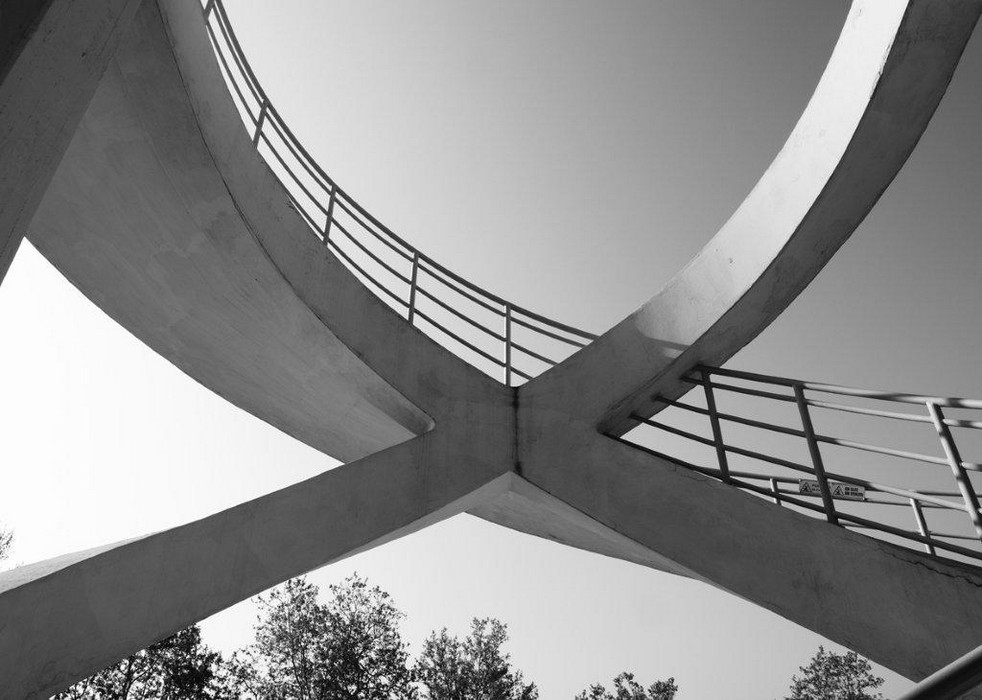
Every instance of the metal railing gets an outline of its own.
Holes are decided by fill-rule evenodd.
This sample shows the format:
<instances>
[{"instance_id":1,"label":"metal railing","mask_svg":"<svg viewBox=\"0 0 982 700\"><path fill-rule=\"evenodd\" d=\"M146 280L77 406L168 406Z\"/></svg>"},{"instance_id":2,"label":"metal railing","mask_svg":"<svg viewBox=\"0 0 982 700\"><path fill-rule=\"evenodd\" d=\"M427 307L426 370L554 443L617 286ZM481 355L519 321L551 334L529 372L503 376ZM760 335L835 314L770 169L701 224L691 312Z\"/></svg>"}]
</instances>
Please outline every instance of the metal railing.
<instances>
[{"instance_id":1,"label":"metal railing","mask_svg":"<svg viewBox=\"0 0 982 700\"><path fill-rule=\"evenodd\" d=\"M207 0L203 8L206 26L226 82L254 145L289 193L292 204L315 236L380 298L439 343L510 386L529 379L596 339L596 335L546 318L484 290L447 269L400 238L354 200L313 159L291 131L257 79L236 38L221 0Z\"/></svg>"},{"instance_id":2,"label":"metal railing","mask_svg":"<svg viewBox=\"0 0 982 700\"><path fill-rule=\"evenodd\" d=\"M944 556L978 565L982 560L982 520L977 489L969 474L982 471L982 464L963 460L953 432L982 430L982 420L972 419L972 412L982 411L982 400L957 399L857 389L724 369L699 366L682 378L702 390L683 400L656 399L667 406L655 419L632 415L638 426L625 436L627 442L681 466L706 474L782 505L825 518L831 524L854 529L907 546L921 546L931 556ZM881 434L894 431L892 439L929 445L925 451L902 449L829 434L816 428L816 419L835 423L852 432L861 427ZM692 444L716 464L702 467L678 455L692 456ZM883 409L883 403L921 406L921 412ZM718 408L722 400L739 407L734 411ZM774 454L796 449L796 459ZM752 440L755 449L737 444L736 440ZM674 449L664 450L666 442L679 438ZM740 468L736 461L754 465L747 469ZM969 414L951 418L945 412ZM976 444L982 434L971 436ZM906 508L907 518L897 516ZM923 465L942 469L923 469Z\"/></svg>"}]
</instances>

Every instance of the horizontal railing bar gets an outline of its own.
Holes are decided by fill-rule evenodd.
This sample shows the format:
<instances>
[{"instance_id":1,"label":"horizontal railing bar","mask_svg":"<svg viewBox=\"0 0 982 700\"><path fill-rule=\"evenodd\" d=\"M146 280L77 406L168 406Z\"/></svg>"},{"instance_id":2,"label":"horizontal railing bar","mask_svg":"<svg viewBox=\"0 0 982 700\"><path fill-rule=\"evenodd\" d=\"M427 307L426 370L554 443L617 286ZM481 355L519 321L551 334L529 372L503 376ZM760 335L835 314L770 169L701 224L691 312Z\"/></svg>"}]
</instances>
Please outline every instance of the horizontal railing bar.
<instances>
[{"instance_id":1,"label":"horizontal railing bar","mask_svg":"<svg viewBox=\"0 0 982 700\"><path fill-rule=\"evenodd\" d=\"M380 232L413 253L418 252L414 247L401 237L396 234L361 205L342 188L338 185L337 190L338 195L344 199L353 207L357 210L360 216L365 218L373 226ZM424 256L424 253L420 253L421 260Z\"/></svg>"},{"instance_id":2,"label":"horizontal railing bar","mask_svg":"<svg viewBox=\"0 0 982 700\"><path fill-rule=\"evenodd\" d=\"M756 473L730 470L730 474L744 478L758 479L764 481L774 481L787 484L796 484L801 480L791 477L781 477ZM963 510L963 508L938 505L933 499L927 500L921 498L921 492L909 491L924 508L941 510L952 509ZM909 500L901 501L892 501L867 498L863 500L853 502L874 505L880 505L910 507ZM856 484L864 486L869 493L884 493L890 495L898 495L882 489L871 483L867 484ZM798 491L778 489L778 493L784 493L799 494L804 497L822 498L820 494L802 494ZM845 481L836 475L826 474L831 478L840 481ZM955 506L960 504L951 504Z\"/></svg>"},{"instance_id":3,"label":"horizontal railing bar","mask_svg":"<svg viewBox=\"0 0 982 700\"><path fill-rule=\"evenodd\" d=\"M567 333L579 336L591 342L599 337L599 335L587 332L558 322L519 306L512 304L512 309L513 313L518 313L530 319Z\"/></svg>"},{"instance_id":4,"label":"horizontal railing bar","mask_svg":"<svg viewBox=\"0 0 982 700\"><path fill-rule=\"evenodd\" d=\"M744 387L718 382L713 382L712 386L714 390L718 389L764 398L793 403L795 402L795 397ZM704 384L703 379L683 376L682 380L689 383L700 385Z\"/></svg>"},{"instance_id":5,"label":"horizontal railing bar","mask_svg":"<svg viewBox=\"0 0 982 700\"><path fill-rule=\"evenodd\" d=\"M513 366L511 368L511 372L518 375L523 378L527 380L531 380L532 376L520 370Z\"/></svg>"},{"instance_id":6,"label":"horizontal railing bar","mask_svg":"<svg viewBox=\"0 0 982 700\"><path fill-rule=\"evenodd\" d=\"M842 514L840 517L851 522L851 523L919 542L923 544L927 544L975 559L982 559L982 552L980 552L946 542L933 539L934 532L930 537L915 532L880 523L849 514Z\"/></svg>"},{"instance_id":7,"label":"horizontal railing bar","mask_svg":"<svg viewBox=\"0 0 982 700\"><path fill-rule=\"evenodd\" d=\"M529 323L521 318L512 317L513 322L538 333L579 348L587 347L585 346L587 345L575 340L567 338Z\"/></svg>"},{"instance_id":8,"label":"horizontal railing bar","mask_svg":"<svg viewBox=\"0 0 982 700\"><path fill-rule=\"evenodd\" d=\"M290 151L295 160L300 164L325 195L329 196L332 184L325 174L300 151L298 143L290 137L286 123L273 105L268 105L267 114L268 119L280 138Z\"/></svg>"},{"instance_id":9,"label":"horizontal railing bar","mask_svg":"<svg viewBox=\"0 0 982 700\"><path fill-rule=\"evenodd\" d=\"M322 213L326 216L328 211L326 207L308 190L306 186L287 164L267 135L263 131L259 131L259 135L263 142L265 142L270 152L275 156L277 160L290 177L300 189Z\"/></svg>"},{"instance_id":10,"label":"horizontal railing bar","mask_svg":"<svg viewBox=\"0 0 982 700\"><path fill-rule=\"evenodd\" d=\"M349 208L350 199L346 196L341 196L340 190L337 191L335 201L337 206L360 225L359 226L396 253L409 261L413 261L414 252L411 248L407 250L399 246L382 233L377 231L374 227L364 221L358 213Z\"/></svg>"},{"instance_id":11,"label":"horizontal railing bar","mask_svg":"<svg viewBox=\"0 0 982 700\"><path fill-rule=\"evenodd\" d=\"M706 409L677 400L669 399L662 397L657 397L655 401L659 402L688 411L702 415L710 416L710 412Z\"/></svg>"},{"instance_id":12,"label":"horizontal railing bar","mask_svg":"<svg viewBox=\"0 0 982 700\"><path fill-rule=\"evenodd\" d=\"M457 287L453 280L443 277L439 270L427 268L429 261L424 259L421 254L420 259L420 269L426 272L435 280L439 282L449 289L462 296L468 299L472 302L499 316L504 317L505 313L503 309L499 309L484 300L480 299L475 296L468 290Z\"/></svg>"},{"instance_id":13,"label":"horizontal railing bar","mask_svg":"<svg viewBox=\"0 0 982 700\"><path fill-rule=\"evenodd\" d=\"M225 10L221 3L215 3L218 10L216 14L216 21L232 56L240 73L245 80L246 84L253 96L260 104L266 100L266 95L251 69L228 20Z\"/></svg>"},{"instance_id":14,"label":"horizontal railing bar","mask_svg":"<svg viewBox=\"0 0 982 700\"><path fill-rule=\"evenodd\" d=\"M500 367L504 367L505 363L498 359L459 336L428 315L417 308L415 311L415 315L425 320L451 338L476 353Z\"/></svg>"},{"instance_id":15,"label":"horizontal railing bar","mask_svg":"<svg viewBox=\"0 0 982 700\"><path fill-rule=\"evenodd\" d=\"M940 537L952 539L968 540L978 542L979 540L978 535L965 535L939 532L932 530L930 535L933 537Z\"/></svg>"},{"instance_id":16,"label":"horizontal railing bar","mask_svg":"<svg viewBox=\"0 0 982 700\"><path fill-rule=\"evenodd\" d=\"M943 508L965 511L966 507L964 503L947 501L940 497L881 484L858 478L831 472L825 472L828 478L843 482L861 486L868 489L905 498L914 498L919 501L933 503ZM723 448L730 452L767 461L792 470L814 475L813 470L809 467L779 458L773 457L735 446L724 444Z\"/></svg>"},{"instance_id":17,"label":"horizontal railing bar","mask_svg":"<svg viewBox=\"0 0 982 700\"><path fill-rule=\"evenodd\" d=\"M931 424L932 420L930 416L865 408L830 402L809 399L805 402L811 406L844 412L915 422ZM957 427L977 429L982 429L982 421L975 421L945 418L943 423L951 427Z\"/></svg>"},{"instance_id":18,"label":"horizontal railing bar","mask_svg":"<svg viewBox=\"0 0 982 700\"><path fill-rule=\"evenodd\" d=\"M438 272L442 274L473 292L482 295L491 302L503 306L508 305L508 302L504 299L487 291L458 275L423 253L420 253L420 260L425 263Z\"/></svg>"},{"instance_id":19,"label":"horizontal railing bar","mask_svg":"<svg viewBox=\"0 0 982 700\"><path fill-rule=\"evenodd\" d=\"M497 340L501 342L506 342L506 337L490 329L457 310L431 293L421 286L417 285L417 292L426 297L457 317Z\"/></svg>"},{"instance_id":20,"label":"horizontal railing bar","mask_svg":"<svg viewBox=\"0 0 982 700\"><path fill-rule=\"evenodd\" d=\"M344 234L347 239L349 240L379 265L404 283L408 285L412 283L410 278L396 270L370 250L360 241L355 237L338 221L334 219L333 225Z\"/></svg>"},{"instance_id":21,"label":"horizontal railing bar","mask_svg":"<svg viewBox=\"0 0 982 700\"><path fill-rule=\"evenodd\" d=\"M698 370L704 369L711 374L759 382L788 386L800 385L806 390L887 401L916 404L934 403L945 407L978 409L982 407L982 400L950 397L938 397L863 389L851 387L797 380L736 370L700 366Z\"/></svg>"},{"instance_id":22,"label":"horizontal railing bar","mask_svg":"<svg viewBox=\"0 0 982 700\"><path fill-rule=\"evenodd\" d=\"M557 362L534 351L525 347L518 343L512 341L510 347L547 364L554 365L558 364Z\"/></svg>"},{"instance_id":23,"label":"horizontal railing bar","mask_svg":"<svg viewBox=\"0 0 982 700\"><path fill-rule=\"evenodd\" d=\"M806 403L810 406L843 412L915 422L931 423L930 416L906 413L865 408L832 402L821 401L807 398Z\"/></svg>"},{"instance_id":24,"label":"horizontal railing bar","mask_svg":"<svg viewBox=\"0 0 982 700\"><path fill-rule=\"evenodd\" d=\"M645 424L665 431L673 434L693 440L715 448L715 442L711 439L700 436L675 427L660 423L650 419L643 418L637 414L631 414L631 418Z\"/></svg>"},{"instance_id":25,"label":"horizontal railing bar","mask_svg":"<svg viewBox=\"0 0 982 700\"><path fill-rule=\"evenodd\" d=\"M935 541L920 534L873 521L847 513L837 511L837 517L860 525L864 525L876 530L926 544L932 544L940 548L977 559L982 559L982 553L945 542ZM671 456L617 437L608 436L612 439L684 467L721 479L722 473L717 469L700 467ZM781 500L824 515L824 509L821 505L807 502L782 492ZM773 497L773 492L769 489L735 479L731 479L730 483L769 498Z\"/></svg>"},{"instance_id":26,"label":"horizontal railing bar","mask_svg":"<svg viewBox=\"0 0 982 700\"><path fill-rule=\"evenodd\" d=\"M309 227L322 236L322 231L314 220L301 204L298 201L288 190L289 200L288 200L291 207L300 214Z\"/></svg>"},{"instance_id":27,"label":"horizontal railing bar","mask_svg":"<svg viewBox=\"0 0 982 700\"><path fill-rule=\"evenodd\" d=\"M352 267L376 287L392 298L405 308L409 308L408 302L404 300L372 277L359 265L331 238L328 243L330 248L339 255Z\"/></svg>"},{"instance_id":28,"label":"horizontal railing bar","mask_svg":"<svg viewBox=\"0 0 982 700\"><path fill-rule=\"evenodd\" d=\"M790 469L813 475L814 473L812 468L795 462L757 452L756 451L727 444L724 444L724 448L729 452L757 459Z\"/></svg>"},{"instance_id":29,"label":"horizontal railing bar","mask_svg":"<svg viewBox=\"0 0 982 700\"><path fill-rule=\"evenodd\" d=\"M254 126L258 121L258 115L254 114L248 101L242 91L221 49L218 44L218 39L209 23L206 25L216 53L228 78L239 98L240 102L243 106ZM259 104L261 110L261 100Z\"/></svg>"},{"instance_id":30,"label":"horizontal railing bar","mask_svg":"<svg viewBox=\"0 0 982 700\"><path fill-rule=\"evenodd\" d=\"M807 435L803 431L783 426L767 423L753 419L745 418L731 414L721 412L717 412L718 418L723 420L748 426L797 437L805 438ZM816 434L816 439L820 438Z\"/></svg>"},{"instance_id":31,"label":"horizontal railing bar","mask_svg":"<svg viewBox=\"0 0 982 700\"><path fill-rule=\"evenodd\" d=\"M770 480L772 479L781 483L798 483L800 479L793 477L785 477L759 473L730 471L736 475L741 475L745 478L758 478L764 480ZM925 490L909 490L909 492L918 496L938 496L961 497L961 493L956 491L941 491ZM896 502L890 501L889 504L904 505L909 506L909 502ZM877 491L876 487L870 486L869 491ZM982 493L976 493L977 496L982 497Z\"/></svg>"},{"instance_id":32,"label":"horizontal railing bar","mask_svg":"<svg viewBox=\"0 0 982 700\"><path fill-rule=\"evenodd\" d=\"M947 466L947 459L890 448L849 440L822 435L816 435L816 440L829 444L864 451L922 462ZM960 463L963 468L974 471L982 471L982 465L964 461Z\"/></svg>"}]
</instances>

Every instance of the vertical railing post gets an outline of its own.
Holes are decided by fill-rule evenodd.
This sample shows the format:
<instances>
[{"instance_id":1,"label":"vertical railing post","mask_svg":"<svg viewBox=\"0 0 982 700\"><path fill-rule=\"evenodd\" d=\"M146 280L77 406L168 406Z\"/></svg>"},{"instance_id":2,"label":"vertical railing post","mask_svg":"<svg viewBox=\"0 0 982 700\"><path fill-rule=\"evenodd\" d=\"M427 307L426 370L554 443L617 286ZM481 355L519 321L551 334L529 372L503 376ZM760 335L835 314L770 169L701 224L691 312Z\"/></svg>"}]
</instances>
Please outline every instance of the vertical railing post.
<instances>
[{"instance_id":1,"label":"vertical railing post","mask_svg":"<svg viewBox=\"0 0 982 700\"><path fill-rule=\"evenodd\" d=\"M505 383L506 387L511 385L511 349L512 341L511 337L512 333L512 309L511 304L505 303L504 328L505 343L504 348L504 363Z\"/></svg>"},{"instance_id":2,"label":"vertical railing post","mask_svg":"<svg viewBox=\"0 0 982 700\"><path fill-rule=\"evenodd\" d=\"M267 115L268 107L268 101L264 97L256 124L256 128L253 139L254 146L258 147L259 141L262 133L262 129Z\"/></svg>"},{"instance_id":3,"label":"vertical railing post","mask_svg":"<svg viewBox=\"0 0 982 700\"><path fill-rule=\"evenodd\" d=\"M930 532L928 528L919 502L914 498L910 498L909 501L913 511L914 515L920 534L926 538L930 539ZM930 555L935 556L936 552L934 546L929 542L925 542L925 549Z\"/></svg>"},{"instance_id":4,"label":"vertical railing post","mask_svg":"<svg viewBox=\"0 0 982 700\"><path fill-rule=\"evenodd\" d=\"M803 384L794 383L793 387L795 396L813 467L820 491L828 522L835 525L839 524L831 492L826 475L823 462L805 397Z\"/></svg>"},{"instance_id":5,"label":"vertical railing post","mask_svg":"<svg viewBox=\"0 0 982 700\"><path fill-rule=\"evenodd\" d=\"M333 221L333 213L337 192L337 187L335 183L331 183L331 186L329 194L329 199L326 216L326 220L323 239L324 245L327 246L329 242L330 231Z\"/></svg>"},{"instance_id":6,"label":"vertical railing post","mask_svg":"<svg viewBox=\"0 0 982 700\"><path fill-rule=\"evenodd\" d=\"M411 325L414 321L419 264L419 252L414 250L411 278L408 316L408 320Z\"/></svg>"},{"instance_id":7,"label":"vertical railing post","mask_svg":"<svg viewBox=\"0 0 982 700\"><path fill-rule=\"evenodd\" d=\"M769 480L772 493L774 494L773 498L773 502L778 505L782 505L782 501L780 495L780 493L777 481L775 478L770 478Z\"/></svg>"},{"instance_id":8,"label":"vertical railing post","mask_svg":"<svg viewBox=\"0 0 982 700\"><path fill-rule=\"evenodd\" d=\"M982 518L979 511L979 502L972 483L966 471L962 465L962 460L948 425L944 421L944 414L940 406L933 402L927 402L927 407L944 450L951 469L968 511L969 515L978 537L982 540Z\"/></svg>"},{"instance_id":9,"label":"vertical railing post","mask_svg":"<svg viewBox=\"0 0 982 700\"><path fill-rule=\"evenodd\" d=\"M728 483L730 481L727 456L722 437L721 429L716 407L715 399L713 391L710 371L706 368L700 369L713 436L717 457L722 480Z\"/></svg>"}]
</instances>

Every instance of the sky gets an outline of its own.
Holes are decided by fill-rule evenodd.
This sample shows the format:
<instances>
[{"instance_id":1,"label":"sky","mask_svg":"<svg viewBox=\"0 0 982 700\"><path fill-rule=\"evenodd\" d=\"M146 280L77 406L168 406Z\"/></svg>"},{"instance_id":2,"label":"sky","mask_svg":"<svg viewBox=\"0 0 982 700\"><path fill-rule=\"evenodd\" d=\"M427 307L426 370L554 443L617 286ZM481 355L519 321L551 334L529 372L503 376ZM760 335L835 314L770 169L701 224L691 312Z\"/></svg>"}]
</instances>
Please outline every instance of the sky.
<instances>
[{"instance_id":1,"label":"sky","mask_svg":"<svg viewBox=\"0 0 982 700\"><path fill-rule=\"evenodd\" d=\"M414 0L300 1L226 0L231 20L260 79L295 133L330 174L389 227L448 267L493 292L563 322L601 333L648 299L717 232L777 153L815 87L849 7L843 1L721 0L642 2ZM11 564L24 563L183 523L308 477L337 463L230 405L181 373L105 316L25 242L0 288L0 314L8 341L0 345L0 366L7 368L0 419L5 428L0 520L17 534ZM827 640L709 586L511 532L465 515L317 571L310 578L323 589L356 570L388 591L407 616L403 630L414 651L433 628L464 634L472 616L495 616L509 624L511 658L548 698L566 698L627 668L645 683L674 675L683 699L780 697L793 673ZM982 244L977 229L982 218L981 39L975 36L923 141L875 209L822 273L776 322L728 363L735 368L839 383L945 395L982 396L982 372L972 357L982 341ZM256 609L247 601L204 622L205 641L227 652L247 642ZM912 684L881 668L888 698Z\"/></svg>"}]
</instances>

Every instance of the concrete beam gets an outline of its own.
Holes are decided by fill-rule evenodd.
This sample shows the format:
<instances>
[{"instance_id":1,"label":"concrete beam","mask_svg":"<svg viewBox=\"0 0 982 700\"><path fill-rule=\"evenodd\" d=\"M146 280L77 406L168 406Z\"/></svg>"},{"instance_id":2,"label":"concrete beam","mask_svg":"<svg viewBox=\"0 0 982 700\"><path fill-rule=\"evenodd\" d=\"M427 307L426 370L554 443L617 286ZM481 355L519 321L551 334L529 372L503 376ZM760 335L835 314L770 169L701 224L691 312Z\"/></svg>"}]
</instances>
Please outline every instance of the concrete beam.
<instances>
[{"instance_id":1,"label":"concrete beam","mask_svg":"<svg viewBox=\"0 0 982 700\"><path fill-rule=\"evenodd\" d=\"M468 509L506 489L512 477L446 443L434 432L204 519L158 533L0 573L0 698L46 698L125 656L210 615L282 581L411 532Z\"/></svg>"},{"instance_id":2,"label":"concrete beam","mask_svg":"<svg viewBox=\"0 0 982 700\"><path fill-rule=\"evenodd\" d=\"M594 532L608 530L604 554L687 575L739 596L852 649L912 679L919 680L982 643L982 569L942 561L797 513L653 456L626 443L585 430L548 433L542 429L530 433L522 448L522 476L533 486L523 491L528 512L501 523L596 552L596 534L583 537L581 519L592 519ZM479 514L500 514L499 504L517 499L504 496L475 510ZM644 561L646 549L656 561L652 565ZM545 523L543 512L557 515Z\"/></svg>"},{"instance_id":3,"label":"concrete beam","mask_svg":"<svg viewBox=\"0 0 982 700\"><path fill-rule=\"evenodd\" d=\"M602 432L621 434L635 425L628 417L632 411L650 415L663 406L651 402L654 395L676 398L690 388L678 378L698 362L719 366L761 332L802 291L861 222L910 155L939 103L982 10L981 0L855 0L821 82L784 147L741 206L704 249L651 300L589 346L521 388L522 403L560 408L566 405L585 421L600 423Z\"/></svg>"},{"instance_id":4,"label":"concrete beam","mask_svg":"<svg viewBox=\"0 0 982 700\"><path fill-rule=\"evenodd\" d=\"M53 174L115 50L141 0L112 0L96 3L65 0L14 0L3 3L0 9L0 283L4 277Z\"/></svg>"}]
</instances>

